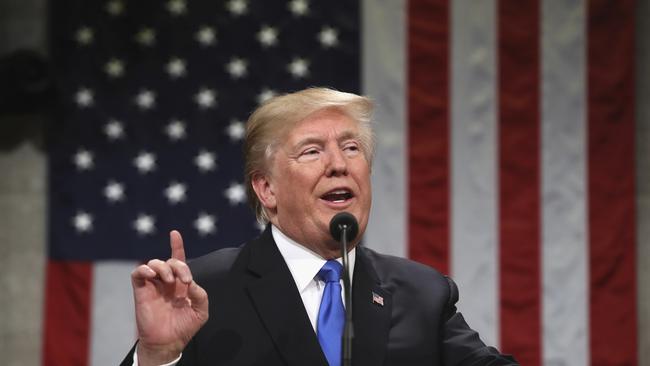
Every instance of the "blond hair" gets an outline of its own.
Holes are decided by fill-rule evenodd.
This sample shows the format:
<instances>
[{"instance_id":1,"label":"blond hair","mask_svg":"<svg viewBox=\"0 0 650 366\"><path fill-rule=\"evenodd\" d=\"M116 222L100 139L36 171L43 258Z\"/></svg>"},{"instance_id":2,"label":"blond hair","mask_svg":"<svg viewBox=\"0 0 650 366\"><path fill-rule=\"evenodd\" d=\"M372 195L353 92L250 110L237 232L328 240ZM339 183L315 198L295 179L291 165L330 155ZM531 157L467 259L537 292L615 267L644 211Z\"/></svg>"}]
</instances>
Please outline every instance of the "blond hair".
<instances>
[{"instance_id":1,"label":"blond hair","mask_svg":"<svg viewBox=\"0 0 650 366\"><path fill-rule=\"evenodd\" d=\"M244 149L246 188L249 202L259 222L266 224L270 219L252 187L254 177L261 174L268 174L268 166L277 146L288 131L311 114L326 109L337 109L358 123L361 147L367 161L371 166L374 153L374 139L370 123L373 105L370 99L366 97L327 88L309 88L300 91L271 98L260 106L250 117L247 122Z\"/></svg>"}]
</instances>

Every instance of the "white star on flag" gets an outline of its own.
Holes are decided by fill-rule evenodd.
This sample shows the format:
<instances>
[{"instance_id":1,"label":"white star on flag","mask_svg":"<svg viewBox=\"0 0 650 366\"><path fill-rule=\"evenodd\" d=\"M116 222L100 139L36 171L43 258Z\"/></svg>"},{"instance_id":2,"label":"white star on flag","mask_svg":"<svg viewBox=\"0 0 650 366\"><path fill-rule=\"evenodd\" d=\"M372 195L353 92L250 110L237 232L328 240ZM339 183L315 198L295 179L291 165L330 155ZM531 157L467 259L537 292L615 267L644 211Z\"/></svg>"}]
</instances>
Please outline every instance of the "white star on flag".
<instances>
[{"instance_id":1,"label":"white star on flag","mask_svg":"<svg viewBox=\"0 0 650 366\"><path fill-rule=\"evenodd\" d=\"M124 75L124 64L121 60L114 58L110 59L105 65L104 70L110 78L118 78Z\"/></svg>"},{"instance_id":2,"label":"white star on flag","mask_svg":"<svg viewBox=\"0 0 650 366\"><path fill-rule=\"evenodd\" d=\"M248 5L246 1L244 0L230 0L226 5L228 10L234 15L237 16L245 14L247 11Z\"/></svg>"},{"instance_id":3,"label":"white star on flag","mask_svg":"<svg viewBox=\"0 0 650 366\"><path fill-rule=\"evenodd\" d=\"M216 219L213 215L209 215L203 212L202 211L194 222L194 225L198 232L202 236L212 234L216 231L216 224L215 226Z\"/></svg>"},{"instance_id":4,"label":"white star on flag","mask_svg":"<svg viewBox=\"0 0 650 366\"><path fill-rule=\"evenodd\" d=\"M237 79L246 76L247 72L247 61L243 59L239 58L233 58L226 66L226 71L230 74L232 78Z\"/></svg>"},{"instance_id":5,"label":"white star on flag","mask_svg":"<svg viewBox=\"0 0 650 366\"><path fill-rule=\"evenodd\" d=\"M86 26L82 26L84 27L79 28L75 34L75 39L77 43L83 46L86 46L92 44L94 40L94 33L92 29Z\"/></svg>"},{"instance_id":6,"label":"white star on flag","mask_svg":"<svg viewBox=\"0 0 650 366\"><path fill-rule=\"evenodd\" d=\"M277 95L278 94L274 91L268 88L264 88L258 95L256 99L257 99L258 104L261 104Z\"/></svg>"},{"instance_id":7,"label":"white star on flag","mask_svg":"<svg viewBox=\"0 0 650 366\"><path fill-rule=\"evenodd\" d=\"M261 222L256 222L256 226L259 231L262 232L265 230L266 226L267 225Z\"/></svg>"},{"instance_id":8,"label":"white star on flag","mask_svg":"<svg viewBox=\"0 0 650 366\"><path fill-rule=\"evenodd\" d=\"M155 100L156 96L153 91L147 89L143 89L137 94L135 98L135 102L141 110L148 110L155 106Z\"/></svg>"},{"instance_id":9,"label":"white star on flag","mask_svg":"<svg viewBox=\"0 0 650 366\"><path fill-rule=\"evenodd\" d=\"M112 16L117 16L121 15L124 11L124 5L122 1L118 0L110 0L106 5L105 10Z\"/></svg>"},{"instance_id":10,"label":"white star on flag","mask_svg":"<svg viewBox=\"0 0 650 366\"><path fill-rule=\"evenodd\" d=\"M104 189L104 194L107 199L110 203L121 201L125 198L124 185L111 179Z\"/></svg>"},{"instance_id":11,"label":"white star on flag","mask_svg":"<svg viewBox=\"0 0 650 366\"><path fill-rule=\"evenodd\" d=\"M155 218L151 215L144 214L140 214L133 223L133 226L139 235L143 235L152 234L155 230Z\"/></svg>"},{"instance_id":12,"label":"white star on flag","mask_svg":"<svg viewBox=\"0 0 650 366\"><path fill-rule=\"evenodd\" d=\"M123 124L119 121L113 119L104 125L104 132L107 136L110 141L121 139L124 135L124 129Z\"/></svg>"},{"instance_id":13,"label":"white star on flag","mask_svg":"<svg viewBox=\"0 0 650 366\"><path fill-rule=\"evenodd\" d=\"M302 78L308 75L308 69L309 65L308 61L302 58L294 58L288 66L288 71L292 74L294 78Z\"/></svg>"},{"instance_id":14,"label":"white star on flag","mask_svg":"<svg viewBox=\"0 0 650 366\"><path fill-rule=\"evenodd\" d=\"M194 162L197 166L201 172L206 172L214 170L216 167L216 155L213 153L208 151L202 150L195 158Z\"/></svg>"},{"instance_id":15,"label":"white star on flag","mask_svg":"<svg viewBox=\"0 0 650 366\"><path fill-rule=\"evenodd\" d=\"M165 128L165 132L169 137L171 141L176 141L182 139L186 137L186 125L183 121L179 120L172 120Z\"/></svg>"},{"instance_id":16,"label":"white star on flag","mask_svg":"<svg viewBox=\"0 0 650 366\"><path fill-rule=\"evenodd\" d=\"M216 103L216 94L214 90L206 88L201 88L194 98L196 103L198 104L201 109L206 109L214 107Z\"/></svg>"},{"instance_id":17,"label":"white star on flag","mask_svg":"<svg viewBox=\"0 0 650 366\"><path fill-rule=\"evenodd\" d=\"M134 160L134 164L140 173L144 174L152 171L156 168L155 156L153 153L147 152L141 152Z\"/></svg>"},{"instance_id":18,"label":"white star on flag","mask_svg":"<svg viewBox=\"0 0 650 366\"><path fill-rule=\"evenodd\" d=\"M186 64L184 60L179 58L172 58L166 65L166 71L172 79L178 78L186 75Z\"/></svg>"},{"instance_id":19,"label":"white star on flag","mask_svg":"<svg viewBox=\"0 0 650 366\"><path fill-rule=\"evenodd\" d=\"M73 158L74 163L77 167L77 169L81 171L85 170L89 170L94 167L94 163L93 159L94 159L93 153L88 150L84 149L79 149Z\"/></svg>"},{"instance_id":20,"label":"white star on flag","mask_svg":"<svg viewBox=\"0 0 650 366\"><path fill-rule=\"evenodd\" d=\"M79 211L72 219L72 223L75 228L77 232L81 233L88 232L92 231L93 225L93 219L92 215L88 213L83 211Z\"/></svg>"},{"instance_id":21,"label":"white star on flag","mask_svg":"<svg viewBox=\"0 0 650 366\"><path fill-rule=\"evenodd\" d=\"M141 45L144 46L148 47L153 46L156 40L156 34L154 30L152 28L148 27L143 27L135 36L135 41Z\"/></svg>"},{"instance_id":22,"label":"white star on flag","mask_svg":"<svg viewBox=\"0 0 650 366\"><path fill-rule=\"evenodd\" d=\"M243 122L236 120L234 120L228 125L227 129L227 133L230 138L233 142L239 141L244 137L245 131L245 127Z\"/></svg>"},{"instance_id":23,"label":"white star on flag","mask_svg":"<svg viewBox=\"0 0 650 366\"><path fill-rule=\"evenodd\" d=\"M172 16L177 16L185 14L187 9L185 0L169 0L166 4L166 8Z\"/></svg>"},{"instance_id":24,"label":"white star on flag","mask_svg":"<svg viewBox=\"0 0 650 366\"><path fill-rule=\"evenodd\" d=\"M320 31L318 35L318 39L321 44L324 48L328 48L333 47L338 45L338 32L334 28L330 27L323 27L321 31Z\"/></svg>"},{"instance_id":25,"label":"white star on flag","mask_svg":"<svg viewBox=\"0 0 650 366\"><path fill-rule=\"evenodd\" d=\"M278 32L275 28L268 26L263 26L257 34L257 40L261 43L263 47L267 47L276 45L277 43Z\"/></svg>"},{"instance_id":26,"label":"white star on flag","mask_svg":"<svg viewBox=\"0 0 650 366\"><path fill-rule=\"evenodd\" d=\"M211 27L206 26L202 26L196 34L195 37L198 42L203 46L211 46L215 44L216 40L216 34L215 30Z\"/></svg>"},{"instance_id":27,"label":"white star on flag","mask_svg":"<svg viewBox=\"0 0 650 366\"><path fill-rule=\"evenodd\" d=\"M94 94L92 90L91 89L83 87L79 89L75 95L75 101L79 107L83 108L92 106L94 103Z\"/></svg>"},{"instance_id":28,"label":"white star on flag","mask_svg":"<svg viewBox=\"0 0 650 366\"><path fill-rule=\"evenodd\" d=\"M165 189L164 194L167 198L170 204L174 205L185 200L186 197L187 187L185 184L176 182L171 182L169 186Z\"/></svg>"},{"instance_id":29,"label":"white star on flag","mask_svg":"<svg viewBox=\"0 0 650 366\"><path fill-rule=\"evenodd\" d=\"M307 14L309 10L309 6L307 1L305 0L293 0L289 2L288 6L290 11L296 16L303 16Z\"/></svg>"},{"instance_id":30,"label":"white star on flag","mask_svg":"<svg viewBox=\"0 0 650 366\"><path fill-rule=\"evenodd\" d=\"M226 189L225 194L226 198L228 199L231 205L235 205L246 201L246 193L243 185L239 183L233 183Z\"/></svg>"}]
</instances>

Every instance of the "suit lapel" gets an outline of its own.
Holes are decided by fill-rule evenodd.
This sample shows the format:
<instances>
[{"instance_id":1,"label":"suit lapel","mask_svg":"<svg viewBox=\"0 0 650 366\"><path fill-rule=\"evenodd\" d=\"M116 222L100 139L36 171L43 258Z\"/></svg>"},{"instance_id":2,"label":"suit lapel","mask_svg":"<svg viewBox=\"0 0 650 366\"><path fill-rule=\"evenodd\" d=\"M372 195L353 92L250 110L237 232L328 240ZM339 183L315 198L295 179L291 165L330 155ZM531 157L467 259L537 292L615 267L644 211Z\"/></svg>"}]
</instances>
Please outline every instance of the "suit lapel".
<instances>
[{"instance_id":1,"label":"suit lapel","mask_svg":"<svg viewBox=\"0 0 650 366\"><path fill-rule=\"evenodd\" d=\"M354 366L375 365L380 365L384 363L390 326L392 295L380 287L379 279L373 266L362 247L358 247L353 280L353 292L352 299L354 329L355 337L353 341L353 362Z\"/></svg>"},{"instance_id":2,"label":"suit lapel","mask_svg":"<svg viewBox=\"0 0 650 366\"><path fill-rule=\"evenodd\" d=\"M286 361L288 365L317 365L328 366L308 317L292 276L273 239L269 225L259 240L252 243L250 263L248 269L257 277L248 283L247 290L253 303L276 347Z\"/></svg>"}]
</instances>

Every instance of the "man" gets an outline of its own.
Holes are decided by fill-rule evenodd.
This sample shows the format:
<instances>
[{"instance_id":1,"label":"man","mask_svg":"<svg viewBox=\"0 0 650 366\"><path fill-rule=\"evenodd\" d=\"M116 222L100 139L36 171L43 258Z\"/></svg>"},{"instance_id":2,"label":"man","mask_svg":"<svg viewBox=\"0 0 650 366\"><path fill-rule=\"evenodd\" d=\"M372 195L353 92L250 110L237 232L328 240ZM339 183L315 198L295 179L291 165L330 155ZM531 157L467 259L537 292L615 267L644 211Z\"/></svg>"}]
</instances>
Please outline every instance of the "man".
<instances>
[{"instance_id":1,"label":"man","mask_svg":"<svg viewBox=\"0 0 650 366\"><path fill-rule=\"evenodd\" d=\"M247 126L245 152L246 164L245 171L249 196L258 219L269 225L260 237L240 247L217 251L186 264L181 235L173 230L170 235L172 258L166 261L153 260L137 268L132 274L139 341L133 351L125 359L122 365L340 365L343 308L340 288L340 245L330 235L329 222L336 213L346 211L355 216L359 224L359 234L351 243L349 252L352 284L352 311L354 318L353 365L446 365L517 365L514 360L485 345L456 311L457 289L453 282L433 269L404 259L382 255L358 245L368 223L371 200L370 171L373 155L373 140L370 126L371 102L365 97L322 88L314 88L270 99L250 117Z\"/></svg>"}]
</instances>

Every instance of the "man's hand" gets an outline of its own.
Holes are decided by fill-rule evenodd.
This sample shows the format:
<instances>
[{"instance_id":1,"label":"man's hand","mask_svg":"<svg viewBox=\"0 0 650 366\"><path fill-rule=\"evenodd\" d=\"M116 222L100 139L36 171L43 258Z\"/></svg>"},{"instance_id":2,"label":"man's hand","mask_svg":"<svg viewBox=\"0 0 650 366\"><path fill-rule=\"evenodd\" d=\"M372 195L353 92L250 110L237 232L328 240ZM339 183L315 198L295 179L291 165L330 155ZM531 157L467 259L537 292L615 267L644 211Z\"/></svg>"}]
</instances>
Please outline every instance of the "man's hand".
<instances>
[{"instance_id":1,"label":"man's hand","mask_svg":"<svg viewBox=\"0 0 650 366\"><path fill-rule=\"evenodd\" d=\"M208 299L206 291L193 281L191 272L185 261L185 255L182 237L178 231L170 231L171 258L164 262L156 259L138 267L131 273L131 279L134 292L136 321L139 339L138 348L138 362L139 366L158 365L167 363L176 359L191 339L208 319Z\"/></svg>"}]
</instances>

